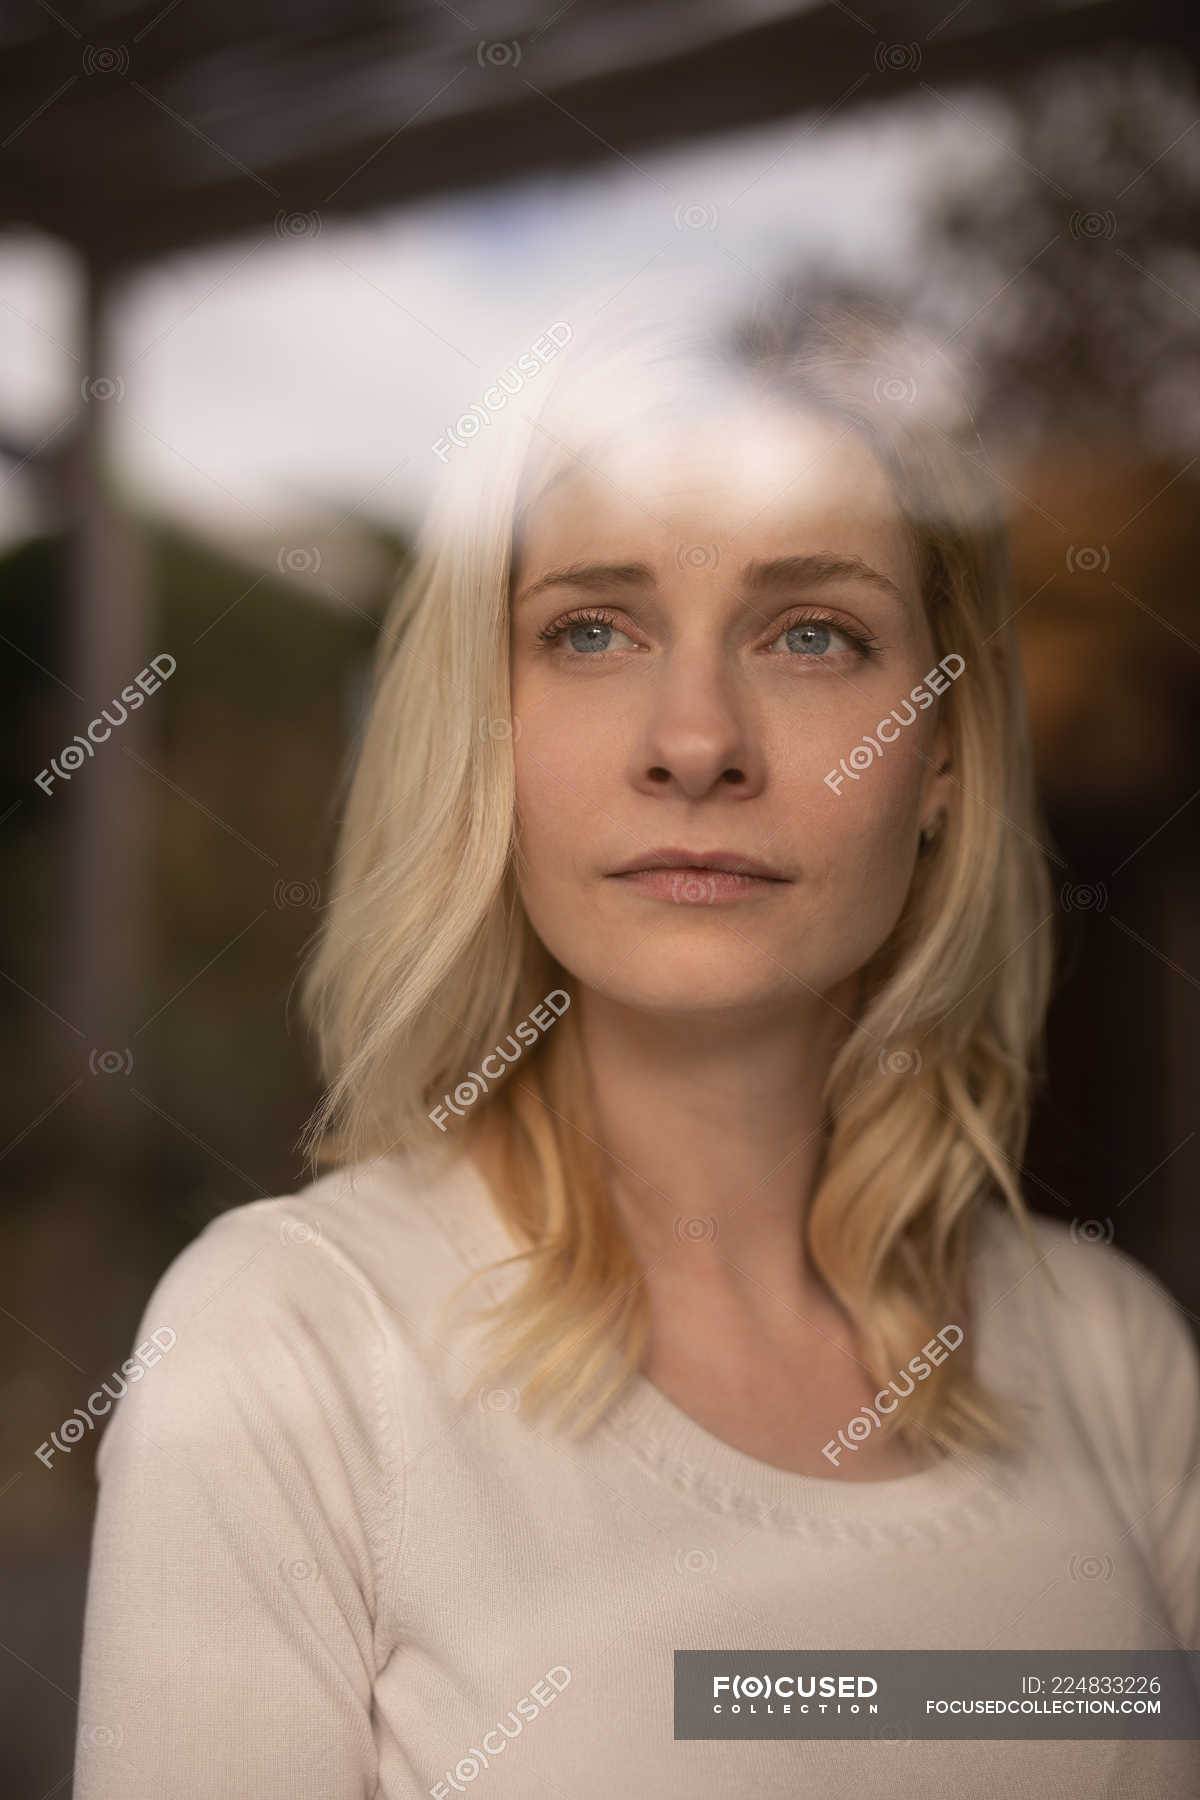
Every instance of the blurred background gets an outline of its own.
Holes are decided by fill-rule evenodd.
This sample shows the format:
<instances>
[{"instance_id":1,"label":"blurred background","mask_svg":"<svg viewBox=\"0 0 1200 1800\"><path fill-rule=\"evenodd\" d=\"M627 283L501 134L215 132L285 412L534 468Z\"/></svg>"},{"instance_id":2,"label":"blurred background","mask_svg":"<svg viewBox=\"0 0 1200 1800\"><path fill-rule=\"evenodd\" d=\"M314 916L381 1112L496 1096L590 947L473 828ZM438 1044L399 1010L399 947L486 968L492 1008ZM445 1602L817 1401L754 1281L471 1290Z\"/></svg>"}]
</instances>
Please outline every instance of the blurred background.
<instances>
[{"instance_id":1,"label":"blurred background","mask_svg":"<svg viewBox=\"0 0 1200 1800\"><path fill-rule=\"evenodd\" d=\"M1049 1031L1049 1068L1023 1177L1030 1205L1139 1256L1200 1325L1197 1068L1200 1064L1200 193L1199 14L1137 0L795 5L779 0L491 5L485 21L425 0L312 0L300 10L217 2L60 9L41 0L0 17L0 677L6 696L0 966L5 1077L0 1138L3 1385L0 1786L17 1800L70 1793L81 1615L94 1499L94 1436L45 1467L34 1451L123 1360L157 1274L216 1212L303 1184L296 1138L318 1092L293 989L324 900L336 814L378 623L447 453L434 447L512 359L588 295L592 313L644 290L731 330L761 296L872 295L904 307L972 372L983 463L1010 505L1020 630L1064 943ZM141 703L106 741L85 748L86 726L146 669Z\"/></svg>"}]
</instances>

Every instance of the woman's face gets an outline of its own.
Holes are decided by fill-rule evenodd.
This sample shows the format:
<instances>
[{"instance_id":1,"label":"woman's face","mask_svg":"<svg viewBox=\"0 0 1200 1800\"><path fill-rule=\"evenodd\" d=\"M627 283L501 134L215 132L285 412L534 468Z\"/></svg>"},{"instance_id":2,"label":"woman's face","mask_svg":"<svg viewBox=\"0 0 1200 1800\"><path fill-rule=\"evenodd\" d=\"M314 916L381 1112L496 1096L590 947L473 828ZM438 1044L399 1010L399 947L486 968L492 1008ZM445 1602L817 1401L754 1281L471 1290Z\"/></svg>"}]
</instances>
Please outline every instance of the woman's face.
<instances>
[{"instance_id":1,"label":"woman's face","mask_svg":"<svg viewBox=\"0 0 1200 1800\"><path fill-rule=\"evenodd\" d=\"M807 992L832 997L886 939L899 917L913 872L919 829L946 802L940 703L923 681L936 663L908 541L883 467L859 435L817 415L780 415L751 402L699 429L644 440L624 461L578 463L531 507L517 551L510 628L521 892L532 925L552 955L585 986L636 1008L678 1013L782 1008ZM759 859L779 878L738 883L672 866L678 850ZM869 734L881 744L867 765L850 754ZM655 877L616 873L634 862L669 870ZM913 723L876 730L893 709Z\"/></svg>"}]
</instances>

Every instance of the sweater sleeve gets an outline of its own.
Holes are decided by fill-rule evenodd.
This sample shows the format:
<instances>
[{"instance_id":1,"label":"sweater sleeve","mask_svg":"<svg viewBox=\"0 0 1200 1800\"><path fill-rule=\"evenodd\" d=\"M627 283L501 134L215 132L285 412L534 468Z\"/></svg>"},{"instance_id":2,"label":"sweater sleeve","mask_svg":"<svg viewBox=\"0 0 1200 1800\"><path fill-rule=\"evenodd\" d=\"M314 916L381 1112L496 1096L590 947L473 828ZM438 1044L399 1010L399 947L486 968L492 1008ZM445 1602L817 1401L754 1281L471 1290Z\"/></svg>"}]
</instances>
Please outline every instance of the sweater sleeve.
<instances>
[{"instance_id":1,"label":"sweater sleeve","mask_svg":"<svg viewBox=\"0 0 1200 1800\"><path fill-rule=\"evenodd\" d=\"M1065 1225L1040 1221L1040 1235L1065 1298L1066 1309L1053 1308L1058 1321L1054 1353L1079 1399L1079 1417L1088 1419L1099 1472L1114 1485L1114 1494L1127 1516L1130 1532L1148 1560L1181 1648L1200 1649L1200 1356L1186 1316L1162 1282L1133 1256L1113 1244L1071 1241Z\"/></svg>"},{"instance_id":2,"label":"sweater sleeve","mask_svg":"<svg viewBox=\"0 0 1200 1800\"><path fill-rule=\"evenodd\" d=\"M1187 1319L1162 1283L1132 1258L1122 1257L1119 1263L1123 1291L1120 1296L1125 1351L1135 1375L1139 1437L1144 1470L1145 1528L1156 1550L1158 1578L1183 1647L1200 1651L1200 1355Z\"/></svg>"},{"instance_id":3,"label":"sweater sleeve","mask_svg":"<svg viewBox=\"0 0 1200 1800\"><path fill-rule=\"evenodd\" d=\"M380 1560L394 1538L393 1491L402 1459L389 1453L385 1343L378 1297L292 1201L248 1202L217 1218L170 1265L149 1298L126 1373L97 1454L99 1488L87 1592L76 1752L75 1800L194 1800L242 1793L267 1800L357 1800L376 1791L377 1757L371 1722Z\"/></svg>"}]
</instances>

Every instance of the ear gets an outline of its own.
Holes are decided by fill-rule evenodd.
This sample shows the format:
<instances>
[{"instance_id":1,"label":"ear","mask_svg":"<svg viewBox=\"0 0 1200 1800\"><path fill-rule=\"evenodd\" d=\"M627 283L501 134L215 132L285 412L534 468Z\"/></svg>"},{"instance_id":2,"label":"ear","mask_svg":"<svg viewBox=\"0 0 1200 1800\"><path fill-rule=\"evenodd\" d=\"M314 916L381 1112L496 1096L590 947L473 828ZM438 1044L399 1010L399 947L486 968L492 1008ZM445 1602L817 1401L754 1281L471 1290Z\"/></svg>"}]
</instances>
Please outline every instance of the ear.
<instances>
[{"instance_id":1,"label":"ear","mask_svg":"<svg viewBox=\"0 0 1200 1800\"><path fill-rule=\"evenodd\" d=\"M923 776L919 819L922 830L936 834L942 820L950 809L954 776L950 733L944 714L938 720Z\"/></svg>"}]
</instances>

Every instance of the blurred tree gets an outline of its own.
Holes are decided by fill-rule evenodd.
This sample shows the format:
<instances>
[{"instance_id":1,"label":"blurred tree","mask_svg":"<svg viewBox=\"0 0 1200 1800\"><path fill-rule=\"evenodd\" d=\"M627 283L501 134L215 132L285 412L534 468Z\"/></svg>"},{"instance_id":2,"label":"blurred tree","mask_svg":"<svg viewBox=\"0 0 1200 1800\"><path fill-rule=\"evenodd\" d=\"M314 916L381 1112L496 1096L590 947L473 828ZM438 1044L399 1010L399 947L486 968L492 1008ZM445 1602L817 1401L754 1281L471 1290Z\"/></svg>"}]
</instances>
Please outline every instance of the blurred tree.
<instances>
[{"instance_id":1,"label":"blurred tree","mask_svg":"<svg viewBox=\"0 0 1200 1800\"><path fill-rule=\"evenodd\" d=\"M973 119L995 152L985 174L950 163L925 192L917 253L895 296L939 334L969 352L978 381L978 418L982 434L1028 447L1039 438L1137 439L1157 450L1200 452L1200 94L1194 69L1143 49L1120 60L1111 53L1047 67L1017 87L955 96L955 111Z\"/></svg>"}]
</instances>

